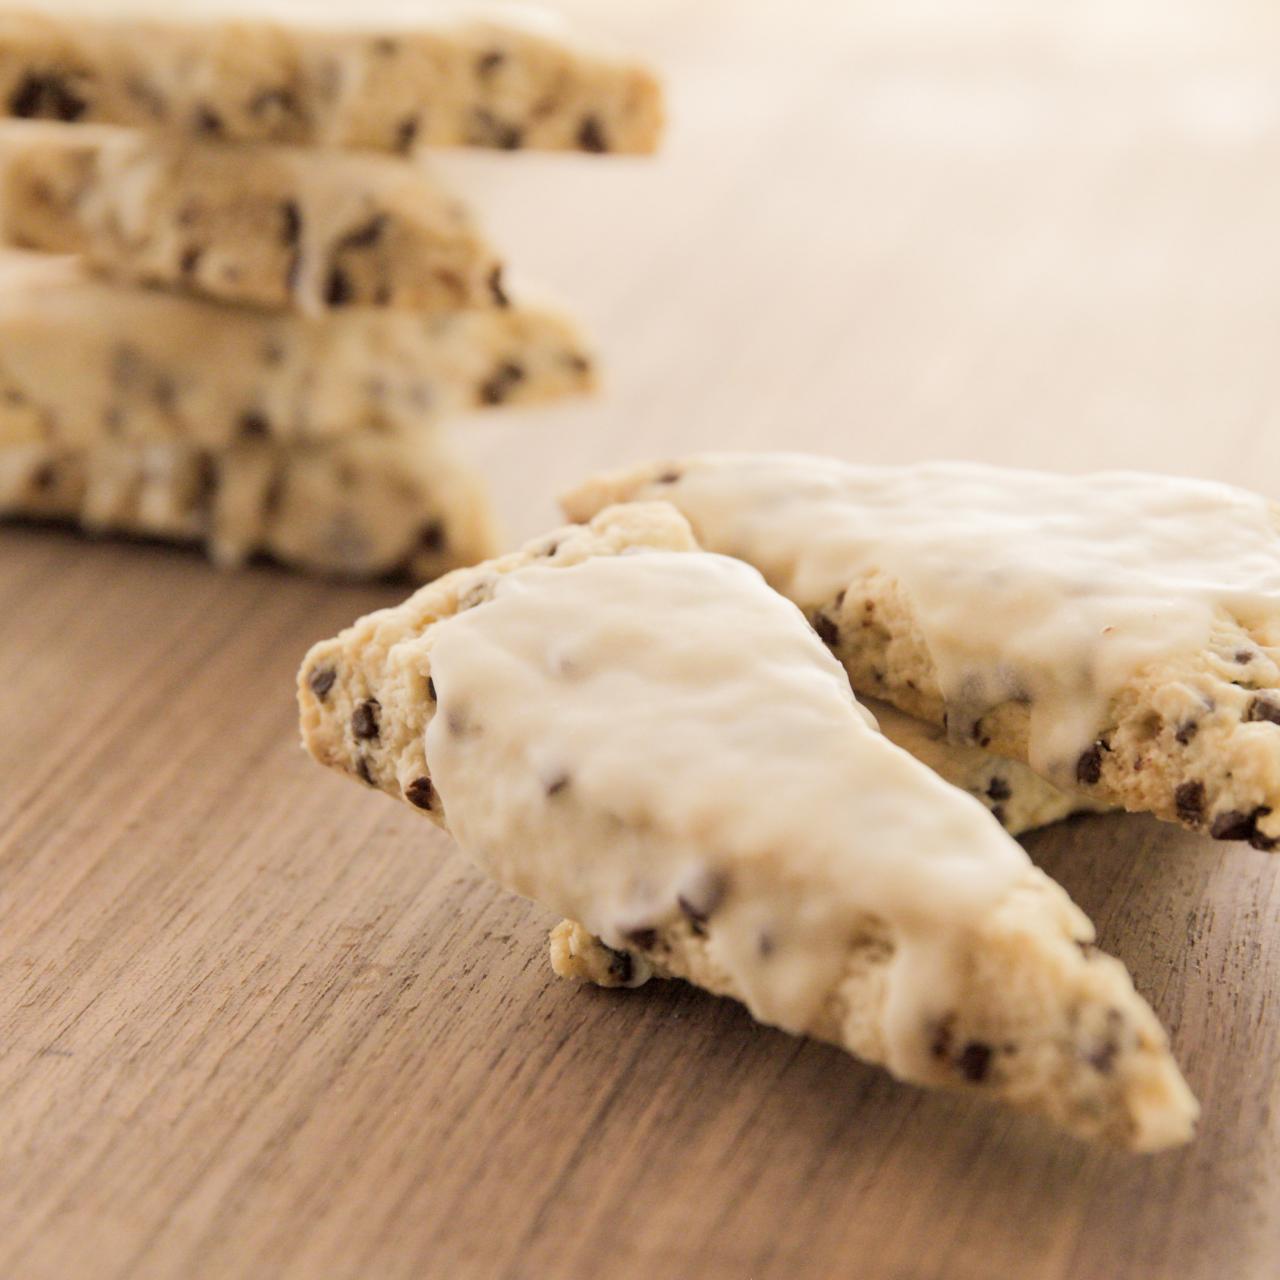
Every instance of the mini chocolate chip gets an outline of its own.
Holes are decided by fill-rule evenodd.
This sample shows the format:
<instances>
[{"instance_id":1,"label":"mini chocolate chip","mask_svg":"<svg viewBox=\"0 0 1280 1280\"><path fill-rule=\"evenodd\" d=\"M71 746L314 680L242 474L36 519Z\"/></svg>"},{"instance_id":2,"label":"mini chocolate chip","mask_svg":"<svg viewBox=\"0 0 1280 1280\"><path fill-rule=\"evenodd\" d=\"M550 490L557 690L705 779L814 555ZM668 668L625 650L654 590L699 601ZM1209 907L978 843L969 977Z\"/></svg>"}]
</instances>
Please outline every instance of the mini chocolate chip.
<instances>
[{"instance_id":1,"label":"mini chocolate chip","mask_svg":"<svg viewBox=\"0 0 1280 1280\"><path fill-rule=\"evenodd\" d=\"M420 130L420 120L415 116L410 116L403 119L397 126L395 134L395 149L402 153L408 153L413 149Z\"/></svg>"},{"instance_id":2,"label":"mini chocolate chip","mask_svg":"<svg viewBox=\"0 0 1280 1280\"><path fill-rule=\"evenodd\" d=\"M1076 768L1076 781L1082 785L1094 785L1100 780L1102 768L1103 752L1103 743L1097 741L1078 758Z\"/></svg>"},{"instance_id":3,"label":"mini chocolate chip","mask_svg":"<svg viewBox=\"0 0 1280 1280\"><path fill-rule=\"evenodd\" d=\"M266 416L258 410L247 410L240 415L238 423L238 435L244 439L261 439L270 436L270 425Z\"/></svg>"},{"instance_id":4,"label":"mini chocolate chip","mask_svg":"<svg viewBox=\"0 0 1280 1280\"><path fill-rule=\"evenodd\" d=\"M517 150L523 146L523 131L519 126L503 121L491 112L483 108L475 111L473 117L475 127L473 131L473 140L481 144L504 150Z\"/></svg>"},{"instance_id":5,"label":"mini chocolate chip","mask_svg":"<svg viewBox=\"0 0 1280 1280\"><path fill-rule=\"evenodd\" d=\"M443 550L447 543L445 527L440 520L431 520L421 528L418 538L418 546L423 550L428 552L437 553Z\"/></svg>"},{"instance_id":6,"label":"mini chocolate chip","mask_svg":"<svg viewBox=\"0 0 1280 1280\"><path fill-rule=\"evenodd\" d=\"M986 791L987 798L995 802L1006 801L1012 797L1012 791L1010 785L1003 777L995 776L990 781Z\"/></svg>"},{"instance_id":7,"label":"mini chocolate chip","mask_svg":"<svg viewBox=\"0 0 1280 1280\"><path fill-rule=\"evenodd\" d=\"M433 678L429 676L427 679L427 694L432 703L438 700L435 683Z\"/></svg>"},{"instance_id":8,"label":"mini chocolate chip","mask_svg":"<svg viewBox=\"0 0 1280 1280\"><path fill-rule=\"evenodd\" d=\"M630 954L624 951L618 951L603 944L610 957L608 968L608 975L624 986L632 980L634 971L632 958Z\"/></svg>"},{"instance_id":9,"label":"mini chocolate chip","mask_svg":"<svg viewBox=\"0 0 1280 1280\"><path fill-rule=\"evenodd\" d=\"M503 283L503 265L497 265L492 270L487 281L489 290L495 305L501 308L506 308L510 306L510 299L505 291Z\"/></svg>"},{"instance_id":10,"label":"mini chocolate chip","mask_svg":"<svg viewBox=\"0 0 1280 1280\"><path fill-rule=\"evenodd\" d=\"M506 60L506 55L503 51L495 49L487 51L479 56L476 61L475 67L477 75L482 79L487 78L499 69Z\"/></svg>"},{"instance_id":11,"label":"mini chocolate chip","mask_svg":"<svg viewBox=\"0 0 1280 1280\"><path fill-rule=\"evenodd\" d=\"M55 73L27 74L9 98L9 113L22 118L51 117L70 123L79 120L85 112L88 103L70 88L65 78Z\"/></svg>"},{"instance_id":12,"label":"mini chocolate chip","mask_svg":"<svg viewBox=\"0 0 1280 1280\"><path fill-rule=\"evenodd\" d=\"M626 931L624 936L627 941L642 950L650 950L657 944L657 931L652 928L640 928Z\"/></svg>"},{"instance_id":13,"label":"mini chocolate chip","mask_svg":"<svg viewBox=\"0 0 1280 1280\"><path fill-rule=\"evenodd\" d=\"M1195 736L1198 731L1198 722L1193 720L1189 720L1182 723L1175 733L1175 738L1178 743L1182 745L1187 745Z\"/></svg>"},{"instance_id":14,"label":"mini chocolate chip","mask_svg":"<svg viewBox=\"0 0 1280 1280\"><path fill-rule=\"evenodd\" d=\"M434 797L434 785L428 777L422 776L411 782L405 791L406 798L415 806L425 810L431 809Z\"/></svg>"},{"instance_id":15,"label":"mini chocolate chip","mask_svg":"<svg viewBox=\"0 0 1280 1280\"><path fill-rule=\"evenodd\" d=\"M526 376L524 368L515 362L507 361L499 365L493 373L479 388L479 398L484 405L498 405L507 400L511 392Z\"/></svg>"},{"instance_id":16,"label":"mini chocolate chip","mask_svg":"<svg viewBox=\"0 0 1280 1280\"><path fill-rule=\"evenodd\" d=\"M223 131L223 122L221 117L215 110L204 104L197 106L193 114L193 124L196 132L204 135L215 136L221 135Z\"/></svg>"},{"instance_id":17,"label":"mini chocolate chip","mask_svg":"<svg viewBox=\"0 0 1280 1280\"><path fill-rule=\"evenodd\" d=\"M343 247L359 249L372 247L378 243L384 233L388 220L386 214L377 214L365 224L354 229L339 241Z\"/></svg>"},{"instance_id":18,"label":"mini chocolate chip","mask_svg":"<svg viewBox=\"0 0 1280 1280\"><path fill-rule=\"evenodd\" d=\"M1198 824L1203 821L1205 802L1205 788L1202 781L1194 780L1180 784L1176 789L1174 795L1176 814L1181 821L1192 824Z\"/></svg>"},{"instance_id":19,"label":"mini chocolate chip","mask_svg":"<svg viewBox=\"0 0 1280 1280\"><path fill-rule=\"evenodd\" d=\"M1253 699L1248 708L1245 719L1251 722L1262 721L1280 724L1280 705L1263 696L1258 696Z\"/></svg>"},{"instance_id":20,"label":"mini chocolate chip","mask_svg":"<svg viewBox=\"0 0 1280 1280\"><path fill-rule=\"evenodd\" d=\"M349 304L352 299L354 292L350 279L340 267L334 266L331 270L326 284L325 297L326 304L332 307L340 307Z\"/></svg>"},{"instance_id":21,"label":"mini chocolate chip","mask_svg":"<svg viewBox=\"0 0 1280 1280\"><path fill-rule=\"evenodd\" d=\"M1256 824L1258 818L1270 812L1267 807L1260 807L1249 813L1237 810L1226 811L1215 816L1211 824L1210 831L1212 838L1220 840L1251 840L1257 835Z\"/></svg>"},{"instance_id":22,"label":"mini chocolate chip","mask_svg":"<svg viewBox=\"0 0 1280 1280\"><path fill-rule=\"evenodd\" d=\"M655 479L655 483L661 485L671 485L676 483L682 478L680 471L673 469L662 471Z\"/></svg>"},{"instance_id":23,"label":"mini chocolate chip","mask_svg":"<svg viewBox=\"0 0 1280 1280\"><path fill-rule=\"evenodd\" d=\"M380 704L377 699L367 699L356 706L351 718L351 727L355 738L363 740L377 739L380 733L379 720Z\"/></svg>"},{"instance_id":24,"label":"mini chocolate chip","mask_svg":"<svg viewBox=\"0 0 1280 1280\"><path fill-rule=\"evenodd\" d=\"M357 775L370 786L376 786L375 780L370 768L367 758L362 755L358 758L356 768Z\"/></svg>"},{"instance_id":25,"label":"mini chocolate chip","mask_svg":"<svg viewBox=\"0 0 1280 1280\"><path fill-rule=\"evenodd\" d=\"M296 200L285 200L281 206L282 224L282 241L285 246L292 247L297 245L301 237L303 221L300 208Z\"/></svg>"},{"instance_id":26,"label":"mini chocolate chip","mask_svg":"<svg viewBox=\"0 0 1280 1280\"><path fill-rule=\"evenodd\" d=\"M1253 651L1244 649L1236 651L1234 655L1234 661L1238 664L1245 665L1252 661L1254 656Z\"/></svg>"},{"instance_id":27,"label":"mini chocolate chip","mask_svg":"<svg viewBox=\"0 0 1280 1280\"><path fill-rule=\"evenodd\" d=\"M969 1041L962 1050L956 1064L966 1080L973 1083L981 1083L987 1076L993 1052L989 1045L976 1041Z\"/></svg>"},{"instance_id":28,"label":"mini chocolate chip","mask_svg":"<svg viewBox=\"0 0 1280 1280\"><path fill-rule=\"evenodd\" d=\"M581 121L577 134L577 144L580 149L587 152L600 154L609 151L608 141L601 123L596 116L588 115Z\"/></svg>"},{"instance_id":29,"label":"mini chocolate chip","mask_svg":"<svg viewBox=\"0 0 1280 1280\"><path fill-rule=\"evenodd\" d=\"M552 797L561 793L569 786L570 780L570 776L564 772L558 774L545 784L545 790L548 797Z\"/></svg>"},{"instance_id":30,"label":"mini chocolate chip","mask_svg":"<svg viewBox=\"0 0 1280 1280\"><path fill-rule=\"evenodd\" d=\"M1101 1074L1110 1074L1113 1069L1115 1060L1119 1052L1119 1045L1114 1039L1107 1039L1104 1043L1089 1054L1087 1060L1091 1066Z\"/></svg>"},{"instance_id":31,"label":"mini chocolate chip","mask_svg":"<svg viewBox=\"0 0 1280 1280\"><path fill-rule=\"evenodd\" d=\"M203 249L197 246L187 247L180 258L180 269L183 275L190 276L196 272L203 254Z\"/></svg>"},{"instance_id":32,"label":"mini chocolate chip","mask_svg":"<svg viewBox=\"0 0 1280 1280\"><path fill-rule=\"evenodd\" d=\"M814 617L812 625L821 640L830 648L836 647L840 640L840 633L838 625L824 614L819 613Z\"/></svg>"}]
</instances>

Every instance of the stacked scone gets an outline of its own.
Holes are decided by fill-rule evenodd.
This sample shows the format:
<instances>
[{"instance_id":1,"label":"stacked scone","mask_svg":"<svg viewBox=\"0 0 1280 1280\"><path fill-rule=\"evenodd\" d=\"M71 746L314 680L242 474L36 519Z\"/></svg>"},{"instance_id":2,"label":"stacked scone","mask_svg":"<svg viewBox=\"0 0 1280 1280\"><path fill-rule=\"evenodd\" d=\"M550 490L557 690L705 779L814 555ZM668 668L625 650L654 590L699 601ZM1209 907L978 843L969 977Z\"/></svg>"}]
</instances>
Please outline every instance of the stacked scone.
<instances>
[{"instance_id":1,"label":"stacked scone","mask_svg":"<svg viewBox=\"0 0 1280 1280\"><path fill-rule=\"evenodd\" d=\"M443 439L439 422L470 409L546 401L590 388L594 364L573 324L556 312L509 296L501 261L468 212L412 154L424 144L638 153L653 149L661 125L659 89L645 69L584 47L545 22L425 17L403 6L327 24L309 5L243 6L238 16L218 16L201 4L167 16L99 16L103 6L64 4L0 9L0 188L0 218L8 247L0 255L0 513L204 544L224 564L263 554L292 565L343 575L407 574L421 581L493 553L495 534L484 488Z\"/></svg>"},{"instance_id":2,"label":"stacked scone","mask_svg":"<svg viewBox=\"0 0 1280 1280\"><path fill-rule=\"evenodd\" d=\"M551 935L556 972L614 987L674 976L743 1001L759 1020L830 1041L917 1084L965 1089L1043 1114L1077 1135L1152 1150L1186 1141L1198 1112L1161 1027L1119 962L1098 951L1092 925L1008 834L1085 808L1122 807L1267 850L1280 846L1280 510L1261 497L1221 485L1133 473L1067 477L955 464L862 468L819 458L771 454L691 457L597 478L564 500L571 524L509 556L452 574L311 650L297 686L305 745L318 760L424 811L500 884L568 917Z\"/></svg>"}]
</instances>

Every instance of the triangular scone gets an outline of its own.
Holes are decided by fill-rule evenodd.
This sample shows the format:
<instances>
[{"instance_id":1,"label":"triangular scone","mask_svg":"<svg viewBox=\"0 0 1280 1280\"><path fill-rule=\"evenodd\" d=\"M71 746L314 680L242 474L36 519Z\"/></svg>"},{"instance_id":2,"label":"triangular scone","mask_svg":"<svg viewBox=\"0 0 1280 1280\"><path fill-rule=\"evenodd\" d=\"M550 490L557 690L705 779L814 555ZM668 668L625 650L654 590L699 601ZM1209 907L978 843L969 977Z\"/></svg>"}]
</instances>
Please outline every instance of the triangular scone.
<instances>
[{"instance_id":1,"label":"triangular scone","mask_svg":"<svg viewBox=\"0 0 1280 1280\"><path fill-rule=\"evenodd\" d=\"M418 145L645 153L654 150L662 125L661 87L645 66L586 44L555 14L531 8L423 4L416 0L362 0L342 14L312 0L27 0L0 12L0 102L10 116L129 125L233 142L263 141L408 152Z\"/></svg>"},{"instance_id":2,"label":"triangular scone","mask_svg":"<svg viewBox=\"0 0 1280 1280\"><path fill-rule=\"evenodd\" d=\"M122 287L91 277L76 258L0 250L0 444L32 441L83 448L107 439L146 442L181 440L215 449L248 439L319 440L371 431L407 430L472 408L535 403L585 391L593 385L592 362L573 323L553 311L519 306L427 313L361 308L316 318L233 306L151 290Z\"/></svg>"},{"instance_id":3,"label":"triangular scone","mask_svg":"<svg viewBox=\"0 0 1280 1280\"><path fill-rule=\"evenodd\" d=\"M845 676L798 611L742 562L693 550L689 530L670 507L644 505L604 512L589 526L562 531L503 561L456 573L311 650L298 678L304 742L316 758L427 810L497 882L576 920L631 960L634 978L646 964L743 1000L760 1021L830 1040L914 1083L970 1089L1046 1115L1074 1133L1150 1150L1187 1140L1197 1111L1156 1020L1119 963L1093 950L1091 924L980 805L885 740L853 698Z\"/></svg>"},{"instance_id":4,"label":"triangular scone","mask_svg":"<svg viewBox=\"0 0 1280 1280\"><path fill-rule=\"evenodd\" d=\"M1021 762L994 754L972 743L952 743L940 727L902 712L890 704L863 696L859 700L871 712L884 735L953 785L977 798L1014 837L1062 820L1075 814L1100 812L1108 807L1076 792L1057 788Z\"/></svg>"},{"instance_id":5,"label":"triangular scone","mask_svg":"<svg viewBox=\"0 0 1280 1280\"><path fill-rule=\"evenodd\" d=\"M109 442L78 451L34 444L0 448L0 516L73 523L91 534L121 534L203 545L217 563L230 567L263 555L290 567L345 578L396 577L419 583L493 555L497 540L487 489L481 478L433 431L410 435L363 435L320 444L282 445L260 439L212 450L180 442L138 445Z\"/></svg>"},{"instance_id":6,"label":"triangular scone","mask_svg":"<svg viewBox=\"0 0 1280 1280\"><path fill-rule=\"evenodd\" d=\"M592 480L565 499L566 512L579 521L612 502L669 500L690 519L701 546L746 560L800 607L843 663L855 688L949 729L951 736L1026 762L1060 785L1105 802L1271 850L1280 838L1280 509L1261 497L1220 484L1136 473L1060 476L957 463L868 468L800 454L725 454L650 465Z\"/></svg>"},{"instance_id":7,"label":"triangular scone","mask_svg":"<svg viewBox=\"0 0 1280 1280\"><path fill-rule=\"evenodd\" d=\"M427 311L503 305L500 259L479 231L467 207L438 183L426 166L375 153L205 142L109 126L0 120L0 233L12 244L41 252L83 254L96 270L113 279L168 288L226 302L316 312L363 306Z\"/></svg>"}]
</instances>

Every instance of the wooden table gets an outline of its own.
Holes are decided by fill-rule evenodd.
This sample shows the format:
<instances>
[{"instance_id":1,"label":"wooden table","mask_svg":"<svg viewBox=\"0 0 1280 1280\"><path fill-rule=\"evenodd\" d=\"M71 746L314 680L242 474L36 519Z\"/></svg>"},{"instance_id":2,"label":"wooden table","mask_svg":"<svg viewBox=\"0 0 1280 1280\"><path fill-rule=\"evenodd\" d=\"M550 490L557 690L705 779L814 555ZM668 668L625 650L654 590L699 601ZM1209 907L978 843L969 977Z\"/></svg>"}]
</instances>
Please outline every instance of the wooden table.
<instances>
[{"instance_id":1,"label":"wooden table","mask_svg":"<svg viewBox=\"0 0 1280 1280\"><path fill-rule=\"evenodd\" d=\"M547 913L489 887L423 820L312 765L297 748L291 678L306 645L397 594L259 571L222 575L191 554L11 528L0 533L0 1273L10 1280L242 1277L820 1280L1259 1278L1280 1274L1280 926L1280 860L1133 818L1083 819L1032 838L1031 852L1081 902L1155 1007L1205 1108L1200 1139L1184 1151L1148 1159L1089 1149L976 1101L923 1094L831 1050L756 1026L741 1009L674 983L610 994L554 981L546 963ZM480 202L517 263L573 301L600 338L611 381L598 405L458 424L469 453L491 471L513 541L551 523L554 492L594 467L706 445L803 448L869 460L954 456L1075 469L1122 464L1216 476L1280 493L1280 97L1274 5L893 5L635 2L596 14L669 71L674 122L666 154L652 163L463 156L445 167Z\"/></svg>"}]
</instances>

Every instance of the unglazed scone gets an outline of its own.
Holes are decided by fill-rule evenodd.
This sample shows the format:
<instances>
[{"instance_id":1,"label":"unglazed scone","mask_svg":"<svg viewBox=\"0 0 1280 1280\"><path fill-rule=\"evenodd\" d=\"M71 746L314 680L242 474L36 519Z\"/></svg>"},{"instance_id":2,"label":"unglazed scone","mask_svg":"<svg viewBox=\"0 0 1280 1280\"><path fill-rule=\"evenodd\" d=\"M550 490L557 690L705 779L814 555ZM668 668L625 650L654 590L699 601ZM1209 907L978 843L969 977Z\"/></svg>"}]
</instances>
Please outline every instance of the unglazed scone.
<instances>
[{"instance_id":1,"label":"unglazed scone","mask_svg":"<svg viewBox=\"0 0 1280 1280\"><path fill-rule=\"evenodd\" d=\"M46 0L6 5L0 16L0 103L9 116L128 125L238 142L277 142L404 152L419 144L643 153L654 150L662 125L661 89L646 67L587 45L550 15L525 8L426 5L410 0L381 0L346 6L344 14L307 0Z\"/></svg>"},{"instance_id":2,"label":"unglazed scone","mask_svg":"<svg viewBox=\"0 0 1280 1280\"><path fill-rule=\"evenodd\" d=\"M333 308L367 306L428 310L500 305L505 301L499 259L479 231L465 205L441 187L425 166L371 153L280 146L203 143L122 128L11 120L0 122L0 221L6 241L43 252L82 254L100 273L125 282L157 285L227 301L316 313Z\"/></svg>"},{"instance_id":3,"label":"unglazed scone","mask_svg":"<svg viewBox=\"0 0 1280 1280\"><path fill-rule=\"evenodd\" d=\"M291 567L343 578L396 577L419 583L495 554L495 528L485 484L432 432L411 437L360 437L325 444L284 446L258 439L211 451L180 442L135 446L109 442L84 450L61 450L38 444L0 448L0 516L70 522L94 534L123 534L203 545L217 563L234 567L254 557L267 557Z\"/></svg>"},{"instance_id":4,"label":"unglazed scone","mask_svg":"<svg viewBox=\"0 0 1280 1280\"><path fill-rule=\"evenodd\" d=\"M745 559L799 606L843 663L855 688L947 728L951 737L1030 764L1044 777L1096 800L1272 850L1280 840L1280 525L1275 504L1248 492L1209 482L1133 473L1069 477L953 463L867 468L799 454L707 455L649 465L589 481L564 501L571 518L584 519L612 502L668 499L689 518L703 547Z\"/></svg>"},{"instance_id":5,"label":"unglazed scone","mask_svg":"<svg viewBox=\"0 0 1280 1280\"><path fill-rule=\"evenodd\" d=\"M933 770L948 782L973 796L983 804L1010 834L1016 836L1077 814L1101 812L1107 807L1074 791L1059 789L1019 761L996 755L970 742L950 742L943 728L908 715L882 700L861 696L862 705L871 712L884 736Z\"/></svg>"},{"instance_id":6,"label":"unglazed scone","mask_svg":"<svg viewBox=\"0 0 1280 1280\"><path fill-rule=\"evenodd\" d=\"M629 982L662 972L742 1000L760 1021L830 1040L914 1083L974 1090L1047 1116L1075 1134L1152 1150L1187 1140L1197 1111L1156 1020L1119 963L1095 951L1091 924L980 805L887 741L855 701L845 676L799 612L742 562L696 550L688 526L665 504L604 511L589 526L564 529L501 561L450 575L398 607L371 615L307 655L298 682L304 742L315 758L423 810L453 833L466 854L499 883L577 921L626 959Z\"/></svg>"},{"instance_id":7,"label":"unglazed scone","mask_svg":"<svg viewBox=\"0 0 1280 1280\"><path fill-rule=\"evenodd\" d=\"M545 401L591 388L592 361L572 323L556 312L519 306L427 314L363 309L314 318L235 307L151 290L122 288L91 277L76 259L12 251L0 252L0 445L28 440L73 447L91 446L106 439L153 442L178 440L216 449L245 439L318 440L373 431L409 430L471 408Z\"/></svg>"}]
</instances>

